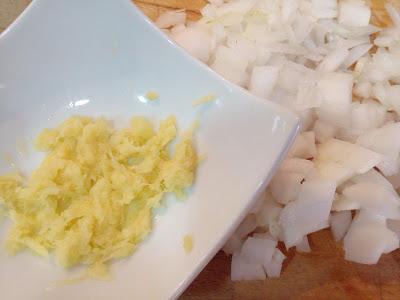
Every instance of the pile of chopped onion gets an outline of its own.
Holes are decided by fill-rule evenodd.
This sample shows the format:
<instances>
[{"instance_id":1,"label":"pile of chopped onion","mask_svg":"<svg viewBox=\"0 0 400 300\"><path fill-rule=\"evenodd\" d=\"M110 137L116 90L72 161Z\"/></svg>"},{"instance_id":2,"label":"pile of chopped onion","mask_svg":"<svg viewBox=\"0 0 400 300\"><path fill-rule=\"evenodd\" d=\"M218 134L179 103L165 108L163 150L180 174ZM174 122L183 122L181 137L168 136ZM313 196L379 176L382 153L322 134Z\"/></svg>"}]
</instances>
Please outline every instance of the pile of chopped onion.
<instances>
[{"instance_id":1,"label":"pile of chopped onion","mask_svg":"<svg viewBox=\"0 0 400 300\"><path fill-rule=\"evenodd\" d=\"M303 121L302 131L264 194L224 247L225 252L232 255L231 276L233 280L253 280L279 276L285 255L276 247L282 241L287 249L294 247L301 252L310 252L307 235L330 226L334 239L343 241L345 259L363 264L376 264L382 254L399 249L400 223L400 199L397 191L400 187L400 15L392 5L386 7L393 23L391 28L382 29L370 25L371 10L363 0L211 0L202 10L202 20L186 24L184 13L180 11L161 16L157 22L174 40L191 54L230 81L247 89L258 96L278 103L297 113Z\"/></svg>"}]
</instances>

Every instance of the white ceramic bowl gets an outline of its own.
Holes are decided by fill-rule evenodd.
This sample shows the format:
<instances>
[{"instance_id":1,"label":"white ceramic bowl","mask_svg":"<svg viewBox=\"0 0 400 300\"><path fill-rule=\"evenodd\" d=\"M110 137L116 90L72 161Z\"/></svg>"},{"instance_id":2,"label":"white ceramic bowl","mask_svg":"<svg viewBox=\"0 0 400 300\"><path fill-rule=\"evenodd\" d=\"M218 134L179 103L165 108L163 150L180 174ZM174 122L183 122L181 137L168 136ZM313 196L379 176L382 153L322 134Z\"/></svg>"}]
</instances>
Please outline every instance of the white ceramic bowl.
<instances>
[{"instance_id":1,"label":"white ceramic bowl","mask_svg":"<svg viewBox=\"0 0 400 300\"><path fill-rule=\"evenodd\" d=\"M8 257L2 248L0 252L0 299L24 299L164 299L177 297L182 292L220 248L241 220L271 176L298 130L298 120L287 111L271 103L257 99L238 87L233 86L184 53L160 32L127 0L35 0L13 25L0 36L0 157L9 156L21 170L28 173L39 163L41 155L33 152L30 146L25 154L18 151L22 144L30 144L34 136L43 128L54 126L71 115L105 116L121 123L133 115L145 115L159 120L171 114L176 116L182 128L186 127L200 114L201 126L197 134L198 152L207 154L207 158L199 168L193 193L183 202L168 201L167 210L157 213L154 230L149 237L130 258L115 262L112 268L113 279L109 282L88 281L77 285L55 286L54 281L72 277L76 272L62 270L47 260L23 253L14 257ZM217 102L195 109L191 100L211 93L218 96ZM194 237L194 250L189 254L185 254L181 240L186 233ZM155 90L161 95L158 101L150 103L143 101L143 95L150 90ZM9 160L1 160L0 167L2 173L10 169ZM0 228L0 241L4 240L8 226L4 222Z\"/></svg>"}]
</instances>

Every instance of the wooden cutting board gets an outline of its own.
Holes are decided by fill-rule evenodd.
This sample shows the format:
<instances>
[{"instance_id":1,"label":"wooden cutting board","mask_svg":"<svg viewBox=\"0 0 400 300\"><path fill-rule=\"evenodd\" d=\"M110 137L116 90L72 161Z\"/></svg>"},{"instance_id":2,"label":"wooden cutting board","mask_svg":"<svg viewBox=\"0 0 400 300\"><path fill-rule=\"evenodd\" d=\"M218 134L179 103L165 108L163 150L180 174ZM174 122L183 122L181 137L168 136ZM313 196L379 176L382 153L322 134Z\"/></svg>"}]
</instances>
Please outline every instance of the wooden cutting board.
<instances>
[{"instance_id":1,"label":"wooden cutting board","mask_svg":"<svg viewBox=\"0 0 400 300\"><path fill-rule=\"evenodd\" d=\"M400 251L398 250L382 257L377 265L371 266L356 264L344 260L341 244L333 241L329 229L311 235L309 239L312 250L309 254L296 253L293 249L285 254L289 257L284 263L282 276L278 279L268 279L264 281L244 282L230 282L230 259L220 252L216 256L181 297L181 299L191 300L210 299L220 300L275 299L279 300L302 299L386 299L400 299ZM151 19L155 19L162 12L173 9L186 9L188 13L188 18L194 20L200 17L199 10L206 4L206 0L139 0L134 1ZM22 10L31 0L0 0L0 31L6 27ZM374 11L373 21L380 26L390 24L384 9L383 0L371 0ZM400 0L390 0L394 4L400 8Z\"/></svg>"}]
</instances>

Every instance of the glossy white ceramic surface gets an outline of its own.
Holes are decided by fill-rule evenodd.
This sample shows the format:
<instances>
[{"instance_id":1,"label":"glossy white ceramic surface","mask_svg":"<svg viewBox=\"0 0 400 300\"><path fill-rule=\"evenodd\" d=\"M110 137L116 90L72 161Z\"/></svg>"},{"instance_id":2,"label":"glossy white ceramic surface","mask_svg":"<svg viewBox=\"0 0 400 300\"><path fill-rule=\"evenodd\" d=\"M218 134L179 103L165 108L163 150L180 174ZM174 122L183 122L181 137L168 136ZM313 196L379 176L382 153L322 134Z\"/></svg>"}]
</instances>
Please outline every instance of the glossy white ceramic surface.
<instances>
[{"instance_id":1,"label":"glossy white ceramic surface","mask_svg":"<svg viewBox=\"0 0 400 300\"><path fill-rule=\"evenodd\" d=\"M158 121L172 114L176 116L182 130L198 117L201 124L196 136L198 152L208 157L199 167L195 187L184 202L169 200L165 210L156 212L154 231L131 257L114 263L112 267L113 278L110 282L88 281L73 285L55 285L55 281L73 277L82 270L64 271L47 260L23 253L9 258L2 247L0 251L0 299L23 299L39 300L52 299L165 299L177 297L188 285L220 248L246 213L272 174L298 129L298 121L293 115L271 103L256 99L243 90L228 83L179 49L159 31L127 0L36 0L11 27L0 36L0 172L11 170L10 161L27 174L40 162L41 155L33 151L30 145L35 135L43 128L54 126L71 115L103 116L114 120L118 125L123 124L133 115L146 115ZM217 96L217 102L194 108L191 100L212 93ZM190 254L184 253L181 240L185 234L192 234L195 246ZM143 96L149 90L157 91L160 95L159 101L147 102ZM0 227L0 242L4 241L8 224L3 222Z\"/></svg>"}]
</instances>

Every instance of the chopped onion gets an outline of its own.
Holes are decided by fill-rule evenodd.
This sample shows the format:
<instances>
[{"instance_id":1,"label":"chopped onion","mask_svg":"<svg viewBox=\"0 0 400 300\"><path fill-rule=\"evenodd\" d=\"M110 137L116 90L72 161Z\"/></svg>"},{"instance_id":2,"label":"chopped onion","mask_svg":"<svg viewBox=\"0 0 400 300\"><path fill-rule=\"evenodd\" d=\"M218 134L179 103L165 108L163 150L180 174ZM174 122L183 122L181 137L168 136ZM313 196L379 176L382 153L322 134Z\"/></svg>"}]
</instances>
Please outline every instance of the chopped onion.
<instances>
[{"instance_id":1,"label":"chopped onion","mask_svg":"<svg viewBox=\"0 0 400 300\"><path fill-rule=\"evenodd\" d=\"M393 189L389 189L382 185L370 183L358 183L344 189L341 198L333 202L333 210L339 211L346 210L365 210L387 218L396 219L400 219L400 199L397 194L393 192Z\"/></svg>"},{"instance_id":2,"label":"chopped onion","mask_svg":"<svg viewBox=\"0 0 400 300\"><path fill-rule=\"evenodd\" d=\"M279 239L280 233L280 228L278 224L278 220L282 209L282 206L277 203L272 197L268 190L265 194L264 202L262 206L256 215L256 219L258 226L264 228L268 229L271 236L275 238L275 239Z\"/></svg>"},{"instance_id":3,"label":"chopped onion","mask_svg":"<svg viewBox=\"0 0 400 300\"><path fill-rule=\"evenodd\" d=\"M343 240L346 259L361 263L376 263L381 255L398 248L400 232L400 200L396 191L400 186L400 14L390 3L385 6L393 22L393 27L383 29L370 25L371 10L365 0L211 0L201 11L203 18L196 22L183 23L184 13L180 11L166 14L159 18L158 23L179 44L196 58L204 62L228 80L247 89L256 96L273 101L296 113L302 122L302 130L289 151L288 155L265 191L223 249L228 254L232 254L232 280L248 280L279 276L285 256L276 247L276 241L283 241L287 248L294 246L300 251L308 251L307 234L330 226L335 240Z\"/></svg>"},{"instance_id":4,"label":"chopped onion","mask_svg":"<svg viewBox=\"0 0 400 300\"><path fill-rule=\"evenodd\" d=\"M348 260L365 264L376 264L383 253L388 253L399 248L399 239L397 235L386 227L385 220L383 217L364 212L365 213L358 213L351 225L344 239L345 258Z\"/></svg>"},{"instance_id":5,"label":"chopped onion","mask_svg":"<svg viewBox=\"0 0 400 300\"><path fill-rule=\"evenodd\" d=\"M360 174L367 172L382 161L382 155L379 154L368 149L355 144L353 144L335 139L329 139L326 143L319 145L318 149L317 162L332 162L340 165L349 169L355 173Z\"/></svg>"},{"instance_id":6,"label":"chopped onion","mask_svg":"<svg viewBox=\"0 0 400 300\"><path fill-rule=\"evenodd\" d=\"M386 222L387 228L394 232L398 237L399 239L400 237L400 220L387 219Z\"/></svg>"},{"instance_id":7,"label":"chopped onion","mask_svg":"<svg viewBox=\"0 0 400 300\"><path fill-rule=\"evenodd\" d=\"M313 131L315 134L317 142L322 143L324 143L330 139L335 137L336 134L338 130L335 126L329 123L325 122L321 120L317 120L314 125Z\"/></svg>"},{"instance_id":8,"label":"chopped onion","mask_svg":"<svg viewBox=\"0 0 400 300\"><path fill-rule=\"evenodd\" d=\"M368 26L371 15L371 11L368 5L364 1L360 0L345 0L340 2L339 7L339 12L338 23L349 26Z\"/></svg>"},{"instance_id":9,"label":"chopped onion","mask_svg":"<svg viewBox=\"0 0 400 300\"><path fill-rule=\"evenodd\" d=\"M342 239L344 237L350 226L352 219L351 211L347 210L348 211L332 212L330 218L330 222L331 230L335 240L338 241Z\"/></svg>"},{"instance_id":10,"label":"chopped onion","mask_svg":"<svg viewBox=\"0 0 400 300\"><path fill-rule=\"evenodd\" d=\"M386 88L384 99L385 104L387 105L389 109L393 109L394 110L399 114L400 112L400 100L399 102L400 96L400 85L391 85Z\"/></svg>"},{"instance_id":11,"label":"chopped onion","mask_svg":"<svg viewBox=\"0 0 400 300\"><path fill-rule=\"evenodd\" d=\"M352 105L351 116L352 128L357 129L365 130L370 129L374 129L380 127L384 124L386 115L386 109L381 105L376 102L366 102L361 103L357 102L353 102Z\"/></svg>"},{"instance_id":12,"label":"chopped onion","mask_svg":"<svg viewBox=\"0 0 400 300\"><path fill-rule=\"evenodd\" d=\"M395 26L399 29L400 29L400 16L399 12L397 12L393 5L389 3L386 3L385 7L393 22Z\"/></svg>"},{"instance_id":13,"label":"chopped onion","mask_svg":"<svg viewBox=\"0 0 400 300\"><path fill-rule=\"evenodd\" d=\"M373 45L369 43L365 43L367 44L362 44L355 47L351 49L346 58L342 63L342 66L347 69L355 63L371 49Z\"/></svg>"},{"instance_id":14,"label":"chopped onion","mask_svg":"<svg viewBox=\"0 0 400 300\"><path fill-rule=\"evenodd\" d=\"M248 65L248 60L237 53L231 49L224 46L219 46L216 51L216 57L214 62L210 67L227 79L237 84L242 86L246 84L248 79L248 76L246 72L246 69Z\"/></svg>"},{"instance_id":15,"label":"chopped onion","mask_svg":"<svg viewBox=\"0 0 400 300\"><path fill-rule=\"evenodd\" d=\"M383 155L383 159L377 166L384 175L389 176L393 175L399 172L399 167L400 141L400 122L396 123L390 123L380 128L367 132L359 137L357 141L358 144L382 154Z\"/></svg>"},{"instance_id":16,"label":"chopped onion","mask_svg":"<svg viewBox=\"0 0 400 300\"><path fill-rule=\"evenodd\" d=\"M258 67L254 67L251 76L249 86L249 90L254 94L260 97L264 98L268 98L276 84L278 77L279 72L279 68L271 66L262 66Z\"/></svg>"},{"instance_id":17,"label":"chopped onion","mask_svg":"<svg viewBox=\"0 0 400 300\"><path fill-rule=\"evenodd\" d=\"M352 97L353 78L350 74L335 72L330 73L324 73L318 81L318 90L321 96L322 101L321 105L317 110L319 118L334 125L346 127L350 122L350 112Z\"/></svg>"},{"instance_id":18,"label":"chopped onion","mask_svg":"<svg viewBox=\"0 0 400 300\"><path fill-rule=\"evenodd\" d=\"M301 241L297 244L296 245L296 251L299 252L307 253L311 252L311 249L309 244L308 237L306 236L304 236Z\"/></svg>"},{"instance_id":19,"label":"chopped onion","mask_svg":"<svg viewBox=\"0 0 400 300\"><path fill-rule=\"evenodd\" d=\"M315 134L312 132L304 132L298 136L288 154L289 157L293 157L304 158L306 159L315 157L316 153L315 138Z\"/></svg>"},{"instance_id":20,"label":"chopped onion","mask_svg":"<svg viewBox=\"0 0 400 300\"><path fill-rule=\"evenodd\" d=\"M267 275L267 276L272 278L275 277L279 277L281 272L283 262L286 257L285 256L279 249L275 249L275 251L271 260L268 265L263 265L265 271Z\"/></svg>"},{"instance_id":21,"label":"chopped onion","mask_svg":"<svg viewBox=\"0 0 400 300\"><path fill-rule=\"evenodd\" d=\"M371 169L371 170L363 174L362 174L352 177L350 181L353 183L368 183L377 184L386 187L387 189L391 189L394 193L393 187L389 181L377 171L375 169Z\"/></svg>"},{"instance_id":22,"label":"chopped onion","mask_svg":"<svg viewBox=\"0 0 400 300\"><path fill-rule=\"evenodd\" d=\"M371 97L372 93L372 85L371 83L367 81L368 82L361 82L357 83L354 87L353 92L356 96L366 99Z\"/></svg>"},{"instance_id":23,"label":"chopped onion","mask_svg":"<svg viewBox=\"0 0 400 300\"><path fill-rule=\"evenodd\" d=\"M173 38L176 42L178 44L192 55L198 59L204 62L208 62L210 56L211 46L211 35L206 31L200 28L196 27L189 27L179 31L172 35Z\"/></svg>"},{"instance_id":24,"label":"chopped onion","mask_svg":"<svg viewBox=\"0 0 400 300\"><path fill-rule=\"evenodd\" d=\"M323 19L328 18L333 18L337 16L337 1L335 0L313 0L311 1L312 5L312 13L314 17Z\"/></svg>"},{"instance_id":25,"label":"chopped onion","mask_svg":"<svg viewBox=\"0 0 400 300\"><path fill-rule=\"evenodd\" d=\"M239 249L241 249L241 248L243 244L243 239L236 234L233 234L228 240L224 246L222 250L226 253L224 254L230 255L232 254Z\"/></svg>"},{"instance_id":26,"label":"chopped onion","mask_svg":"<svg viewBox=\"0 0 400 300\"><path fill-rule=\"evenodd\" d=\"M318 65L317 70L321 72L332 72L337 70L341 64L343 64L346 60L349 55L350 52L345 48L340 48L334 50L324 58L324 60Z\"/></svg>"},{"instance_id":27,"label":"chopped onion","mask_svg":"<svg viewBox=\"0 0 400 300\"><path fill-rule=\"evenodd\" d=\"M262 264L251 264L246 261L241 254L234 253L232 257L231 270L231 281L246 280L262 280L266 278L266 275L263 268Z\"/></svg>"},{"instance_id":28,"label":"chopped onion","mask_svg":"<svg viewBox=\"0 0 400 300\"><path fill-rule=\"evenodd\" d=\"M314 165L312 161L306 159L294 158L288 158L283 161L279 169L280 171L285 172L289 172L294 173L301 174L303 178L307 178L315 176L316 169L315 171Z\"/></svg>"},{"instance_id":29,"label":"chopped onion","mask_svg":"<svg viewBox=\"0 0 400 300\"><path fill-rule=\"evenodd\" d=\"M397 174L387 177L388 182L392 185L392 187L396 190L400 188L400 173L397 173Z\"/></svg>"},{"instance_id":30,"label":"chopped onion","mask_svg":"<svg viewBox=\"0 0 400 300\"><path fill-rule=\"evenodd\" d=\"M286 204L296 199L299 193L304 176L302 174L280 171L274 177L271 181L270 186L271 193L278 203L282 204Z\"/></svg>"},{"instance_id":31,"label":"chopped onion","mask_svg":"<svg viewBox=\"0 0 400 300\"><path fill-rule=\"evenodd\" d=\"M158 27L163 29L172 27L180 24L184 24L186 20L186 14L184 11L180 10L178 11L168 11L164 13L159 16L155 23Z\"/></svg>"},{"instance_id":32,"label":"chopped onion","mask_svg":"<svg viewBox=\"0 0 400 300\"><path fill-rule=\"evenodd\" d=\"M302 185L298 198L285 206L282 211L280 216L279 223L282 228L282 237L287 248L289 248L299 243L304 235L311 233L324 228L327 224L336 186L334 183L327 181L313 181L305 181Z\"/></svg>"},{"instance_id":33,"label":"chopped onion","mask_svg":"<svg viewBox=\"0 0 400 300\"><path fill-rule=\"evenodd\" d=\"M277 244L276 240L265 238L259 238L249 237L244 243L241 250L241 254L246 261L247 262L253 264L268 264L271 260L273 255Z\"/></svg>"},{"instance_id":34,"label":"chopped onion","mask_svg":"<svg viewBox=\"0 0 400 300\"><path fill-rule=\"evenodd\" d=\"M350 168L342 165L342 164L334 162L335 161L320 161L316 163L317 170L320 177L334 182L339 186L340 185L353 176L355 172Z\"/></svg>"},{"instance_id":35,"label":"chopped onion","mask_svg":"<svg viewBox=\"0 0 400 300\"><path fill-rule=\"evenodd\" d=\"M240 225L237 229L235 233L236 234L241 238L243 238L255 230L257 226L257 222L256 217L254 214L249 214Z\"/></svg>"}]
</instances>

